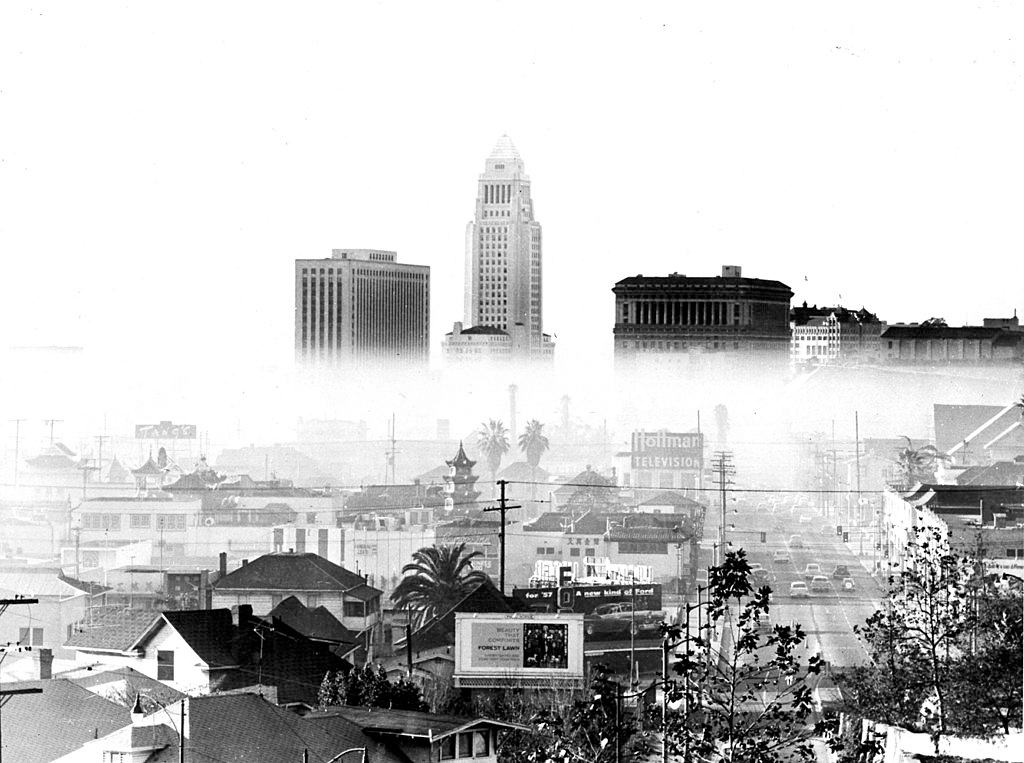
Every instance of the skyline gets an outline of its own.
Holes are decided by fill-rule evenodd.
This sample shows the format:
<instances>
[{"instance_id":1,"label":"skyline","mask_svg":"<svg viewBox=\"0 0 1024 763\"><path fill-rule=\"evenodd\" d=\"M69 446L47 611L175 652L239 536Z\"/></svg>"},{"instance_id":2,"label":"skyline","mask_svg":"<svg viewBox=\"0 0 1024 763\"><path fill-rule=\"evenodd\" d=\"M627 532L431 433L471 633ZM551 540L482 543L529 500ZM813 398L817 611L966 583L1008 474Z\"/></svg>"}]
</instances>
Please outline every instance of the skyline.
<instances>
[{"instance_id":1,"label":"skyline","mask_svg":"<svg viewBox=\"0 0 1024 763\"><path fill-rule=\"evenodd\" d=\"M431 355L438 358L441 338L462 315L465 213L473 205L480 160L507 133L530 164L537 218L544 221L545 330L558 336L556 367L572 368L583 359L611 359L614 282L633 275L715 275L724 264L740 265L749 277L778 279L794 288L793 302L865 307L891 323L942 316L951 324L974 323L1019 309L1020 233L1014 222L1024 198L1016 179L1024 168L1019 68L1007 32L1016 9L1008 7L861 6L849 16L800 4L802 29L795 32L791 17L751 5L743 19L723 11L654 6L641 14L603 5L582 17L576 8L464 6L458 26L436 28L427 10L395 2L372 8L312 7L284 16L223 6L197 27L189 14L103 8L5 6L0 41L1 103L0 199L7 213L0 235L5 261L0 297L5 345L77 345L105 357L151 342L154 333L184 338L209 333L228 345L241 364L286 364L291 358L293 260L326 257L333 248L376 247L432 268ZM526 99L486 90L500 81ZM197 363L221 349L195 347ZM33 288L45 271L45 301Z\"/></svg>"}]
</instances>

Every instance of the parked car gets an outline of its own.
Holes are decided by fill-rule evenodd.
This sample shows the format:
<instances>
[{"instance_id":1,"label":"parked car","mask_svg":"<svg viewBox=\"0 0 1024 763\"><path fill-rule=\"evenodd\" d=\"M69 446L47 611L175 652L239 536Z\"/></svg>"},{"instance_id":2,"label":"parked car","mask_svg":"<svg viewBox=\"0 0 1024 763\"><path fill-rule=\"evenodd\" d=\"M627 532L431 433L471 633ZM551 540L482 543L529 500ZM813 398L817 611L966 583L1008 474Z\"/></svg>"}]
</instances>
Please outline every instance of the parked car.
<instances>
[{"instance_id":1,"label":"parked car","mask_svg":"<svg viewBox=\"0 0 1024 763\"><path fill-rule=\"evenodd\" d=\"M791 582L789 593L790 597L797 598L805 598L809 597L808 585L802 581Z\"/></svg>"},{"instance_id":2,"label":"parked car","mask_svg":"<svg viewBox=\"0 0 1024 763\"><path fill-rule=\"evenodd\" d=\"M831 584L828 577L821 575L814 575L810 582L810 591L815 592L829 592L831 589Z\"/></svg>"},{"instance_id":3,"label":"parked car","mask_svg":"<svg viewBox=\"0 0 1024 763\"><path fill-rule=\"evenodd\" d=\"M837 579L850 578L850 573L848 567L845 565L837 565L832 573L832 577Z\"/></svg>"},{"instance_id":4,"label":"parked car","mask_svg":"<svg viewBox=\"0 0 1024 763\"><path fill-rule=\"evenodd\" d=\"M801 535L791 535L789 541L789 546L792 548L804 548L803 540Z\"/></svg>"},{"instance_id":5,"label":"parked car","mask_svg":"<svg viewBox=\"0 0 1024 763\"><path fill-rule=\"evenodd\" d=\"M803 575L805 579L809 581L813 578L822 574L822 572L820 564L814 563L808 563L805 567Z\"/></svg>"},{"instance_id":6,"label":"parked car","mask_svg":"<svg viewBox=\"0 0 1024 763\"><path fill-rule=\"evenodd\" d=\"M773 553L773 562L789 563L790 557L788 551L778 550Z\"/></svg>"},{"instance_id":7,"label":"parked car","mask_svg":"<svg viewBox=\"0 0 1024 763\"><path fill-rule=\"evenodd\" d=\"M759 568L751 572L751 578L754 584L758 586L762 586L768 584L771 579L771 577L767 569Z\"/></svg>"},{"instance_id":8,"label":"parked car","mask_svg":"<svg viewBox=\"0 0 1024 763\"><path fill-rule=\"evenodd\" d=\"M854 579L850 577L847 577L842 580L841 588L845 591L851 591L855 590L855 584Z\"/></svg>"},{"instance_id":9,"label":"parked car","mask_svg":"<svg viewBox=\"0 0 1024 763\"><path fill-rule=\"evenodd\" d=\"M629 635L631 623L635 623L635 636L655 636L660 632L660 624L667 618L663 611L637 610L633 617L630 602L617 602L597 606L590 614L585 616L585 632L589 636Z\"/></svg>"},{"instance_id":10,"label":"parked car","mask_svg":"<svg viewBox=\"0 0 1024 763\"><path fill-rule=\"evenodd\" d=\"M763 564L752 562L748 564L751 572L758 570L763 568Z\"/></svg>"}]
</instances>

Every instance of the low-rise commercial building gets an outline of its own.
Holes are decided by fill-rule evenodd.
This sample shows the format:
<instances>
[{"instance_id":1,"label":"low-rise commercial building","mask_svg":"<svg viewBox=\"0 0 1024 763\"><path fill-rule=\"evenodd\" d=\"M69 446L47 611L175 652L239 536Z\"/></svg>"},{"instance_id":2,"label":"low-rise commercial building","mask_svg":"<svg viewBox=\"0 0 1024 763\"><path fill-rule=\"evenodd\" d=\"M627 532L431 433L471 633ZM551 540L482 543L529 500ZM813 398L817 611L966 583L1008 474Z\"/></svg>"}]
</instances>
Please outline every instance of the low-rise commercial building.
<instances>
[{"instance_id":1,"label":"low-rise commercial building","mask_svg":"<svg viewBox=\"0 0 1024 763\"><path fill-rule=\"evenodd\" d=\"M922 324L898 325L889 326L881 335L883 361L898 364L1011 364L1024 361L1024 332L992 327L964 326L953 327L926 322Z\"/></svg>"}]
</instances>

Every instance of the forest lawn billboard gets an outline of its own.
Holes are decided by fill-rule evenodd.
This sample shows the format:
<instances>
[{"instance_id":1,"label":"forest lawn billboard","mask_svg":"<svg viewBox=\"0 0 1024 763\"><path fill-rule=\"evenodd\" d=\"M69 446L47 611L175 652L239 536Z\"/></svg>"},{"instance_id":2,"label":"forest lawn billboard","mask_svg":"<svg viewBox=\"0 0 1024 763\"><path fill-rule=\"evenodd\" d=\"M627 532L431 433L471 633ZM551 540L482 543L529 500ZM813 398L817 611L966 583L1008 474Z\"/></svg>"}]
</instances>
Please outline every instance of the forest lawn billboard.
<instances>
[{"instance_id":1,"label":"forest lawn billboard","mask_svg":"<svg viewBox=\"0 0 1024 763\"><path fill-rule=\"evenodd\" d=\"M455 670L456 684L466 686L508 686L537 683L537 679L583 679L583 614L498 614L456 613L456 651Z\"/></svg>"}]
</instances>

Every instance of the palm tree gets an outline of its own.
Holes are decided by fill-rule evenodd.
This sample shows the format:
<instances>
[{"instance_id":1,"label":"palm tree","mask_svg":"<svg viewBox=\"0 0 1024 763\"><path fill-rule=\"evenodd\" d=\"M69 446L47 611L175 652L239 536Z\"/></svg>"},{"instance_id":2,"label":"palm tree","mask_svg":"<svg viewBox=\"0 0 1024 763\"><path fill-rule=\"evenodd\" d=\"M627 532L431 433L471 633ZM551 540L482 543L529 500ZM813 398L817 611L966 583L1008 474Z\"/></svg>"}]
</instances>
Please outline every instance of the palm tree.
<instances>
[{"instance_id":1,"label":"palm tree","mask_svg":"<svg viewBox=\"0 0 1024 763\"><path fill-rule=\"evenodd\" d=\"M934 479L938 462L945 462L949 460L949 456L939 452L934 445L926 445L914 450L910 437L902 436L906 441L906 446L897 452L895 460L897 470L902 479L903 488L910 488L916 483Z\"/></svg>"},{"instance_id":2,"label":"palm tree","mask_svg":"<svg viewBox=\"0 0 1024 763\"><path fill-rule=\"evenodd\" d=\"M537 478L536 472L543 452L549 449L549 440L543 433L543 425L538 420L534 419L527 422L524 432L519 438L518 443L520 449L525 455L526 459L532 470L532 487L531 494L535 499Z\"/></svg>"},{"instance_id":3,"label":"palm tree","mask_svg":"<svg viewBox=\"0 0 1024 763\"><path fill-rule=\"evenodd\" d=\"M500 420L491 419L488 423L481 425L481 429L477 433L477 444L484 455L492 478L492 486L496 481L496 475L503 457L509 450L508 432Z\"/></svg>"},{"instance_id":4,"label":"palm tree","mask_svg":"<svg viewBox=\"0 0 1024 763\"><path fill-rule=\"evenodd\" d=\"M419 549L412 556L413 561L401 568L404 576L390 596L398 608L414 611L417 623L421 624L445 612L466 596L478 585L490 579L484 572L472 569L473 559L482 555L480 551L466 552L466 543L455 545L432 546Z\"/></svg>"}]
</instances>

